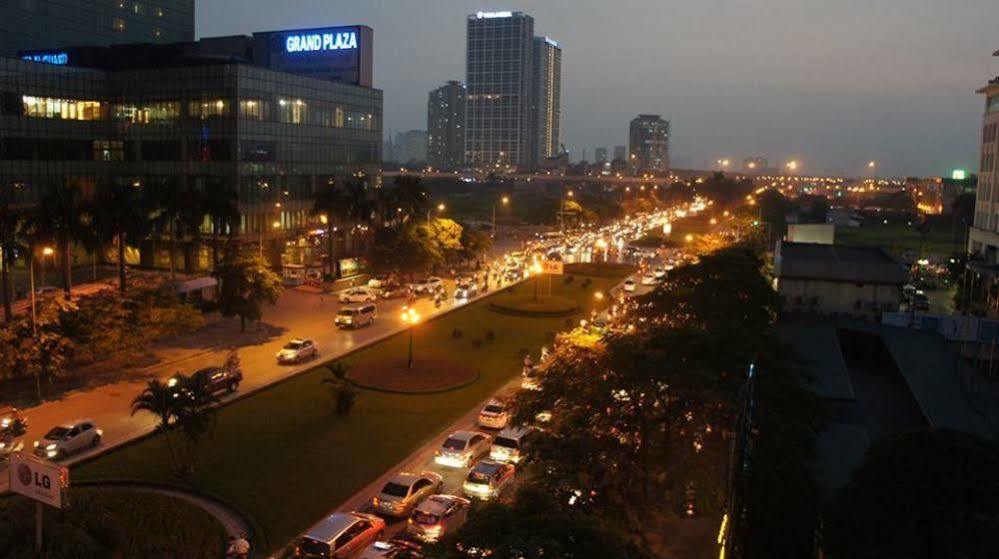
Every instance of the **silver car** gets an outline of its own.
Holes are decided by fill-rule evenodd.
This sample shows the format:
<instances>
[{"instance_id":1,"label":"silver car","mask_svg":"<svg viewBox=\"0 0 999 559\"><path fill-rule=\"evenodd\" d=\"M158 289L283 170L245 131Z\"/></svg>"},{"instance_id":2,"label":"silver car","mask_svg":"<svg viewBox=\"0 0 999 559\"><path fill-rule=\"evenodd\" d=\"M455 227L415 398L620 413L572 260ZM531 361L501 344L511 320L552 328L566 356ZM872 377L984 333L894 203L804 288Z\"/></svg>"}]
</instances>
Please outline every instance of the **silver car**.
<instances>
[{"instance_id":1,"label":"silver car","mask_svg":"<svg viewBox=\"0 0 999 559\"><path fill-rule=\"evenodd\" d=\"M468 499L452 495L433 495L419 504L410 517L407 523L406 532L417 539L426 542L435 542L448 533L452 533L461 527L467 518L471 503Z\"/></svg>"},{"instance_id":2,"label":"silver car","mask_svg":"<svg viewBox=\"0 0 999 559\"><path fill-rule=\"evenodd\" d=\"M342 329L351 328L358 328L372 325L377 315L377 308L373 303L354 306L348 306L340 309L334 319L334 323L337 327Z\"/></svg>"},{"instance_id":3,"label":"silver car","mask_svg":"<svg viewBox=\"0 0 999 559\"><path fill-rule=\"evenodd\" d=\"M377 496L373 498L372 503L376 511L386 515L400 517L409 515L419 502L441 490L443 480L442 475L429 471L419 474L404 472L398 474L388 481Z\"/></svg>"},{"instance_id":4,"label":"silver car","mask_svg":"<svg viewBox=\"0 0 999 559\"><path fill-rule=\"evenodd\" d=\"M279 363L295 363L318 356L318 349L316 345L312 340L302 339L293 339L277 352L276 358Z\"/></svg>"},{"instance_id":5,"label":"silver car","mask_svg":"<svg viewBox=\"0 0 999 559\"><path fill-rule=\"evenodd\" d=\"M298 541L295 548L295 556L322 559L342 559L356 556L370 544L379 538L385 529L385 522L378 516L356 512L333 513L316 524L302 537Z\"/></svg>"},{"instance_id":6,"label":"silver car","mask_svg":"<svg viewBox=\"0 0 999 559\"><path fill-rule=\"evenodd\" d=\"M103 434L92 420L79 420L52 428L42 439L34 442L34 451L35 455L45 458L56 460L64 458L71 454L95 447L99 445Z\"/></svg>"},{"instance_id":7,"label":"silver car","mask_svg":"<svg viewBox=\"0 0 999 559\"><path fill-rule=\"evenodd\" d=\"M491 437L483 433L468 431L457 431L447 438L435 455L435 463L446 466L462 468L471 466L480 458L488 454L491 441Z\"/></svg>"},{"instance_id":8,"label":"silver car","mask_svg":"<svg viewBox=\"0 0 999 559\"><path fill-rule=\"evenodd\" d=\"M484 460L476 465L469 473L463 485L463 491L467 496L486 500L497 498L514 481L515 467L511 464L498 462L490 460Z\"/></svg>"}]
</instances>

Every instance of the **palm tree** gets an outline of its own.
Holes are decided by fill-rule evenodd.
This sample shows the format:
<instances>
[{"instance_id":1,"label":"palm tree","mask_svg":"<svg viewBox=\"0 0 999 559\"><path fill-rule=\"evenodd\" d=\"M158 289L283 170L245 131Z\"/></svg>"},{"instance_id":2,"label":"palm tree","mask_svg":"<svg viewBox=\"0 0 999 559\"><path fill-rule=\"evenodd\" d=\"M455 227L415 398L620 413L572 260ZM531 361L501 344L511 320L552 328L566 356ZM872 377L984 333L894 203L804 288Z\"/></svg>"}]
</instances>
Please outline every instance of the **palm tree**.
<instances>
[{"instance_id":1,"label":"palm tree","mask_svg":"<svg viewBox=\"0 0 999 559\"><path fill-rule=\"evenodd\" d=\"M346 202L342 189L338 187L334 181L330 181L326 186L322 187L314 194L312 214L322 217L326 229L328 246L327 251L328 258L327 267L327 275L331 277L335 274L335 241L336 221L343 216Z\"/></svg>"},{"instance_id":2,"label":"palm tree","mask_svg":"<svg viewBox=\"0 0 999 559\"><path fill-rule=\"evenodd\" d=\"M127 273L125 257L126 244L130 241L135 243L145 238L149 231L150 225L149 211L144 206L140 187L122 184L115 184L99 191L91 210L99 246L104 240L113 239L117 245L117 260L120 292L124 294L127 286Z\"/></svg>"},{"instance_id":3,"label":"palm tree","mask_svg":"<svg viewBox=\"0 0 999 559\"><path fill-rule=\"evenodd\" d=\"M0 275L2 279L1 285L5 322L9 323L12 318L12 298L10 276L10 267L18 251L23 248L22 238L24 231L26 214L16 206L16 186L12 184L2 184L0 188Z\"/></svg>"},{"instance_id":4,"label":"palm tree","mask_svg":"<svg viewBox=\"0 0 999 559\"><path fill-rule=\"evenodd\" d=\"M73 242L84 228L82 219L83 213L82 191L76 183L66 185L50 183L34 215L36 229L39 236L48 237L56 242L62 262L62 280L64 295L67 300L71 299L72 277L72 257L71 250Z\"/></svg>"},{"instance_id":5,"label":"palm tree","mask_svg":"<svg viewBox=\"0 0 999 559\"><path fill-rule=\"evenodd\" d=\"M227 231L231 234L239 225L241 215L239 209L237 192L232 188L223 184L218 184L203 191L199 197L201 206L210 220L212 240L212 256L213 270L217 270L219 266L219 248L221 235Z\"/></svg>"},{"instance_id":6,"label":"palm tree","mask_svg":"<svg viewBox=\"0 0 999 559\"><path fill-rule=\"evenodd\" d=\"M146 388L134 399L131 405L131 415L134 416L137 412L142 411L155 415L159 421L156 427L157 431L162 433L166 442L171 462L175 470L179 469L170 437L169 429L171 422L178 417L180 404L176 396L177 392L176 388L167 385L155 379L149 381Z\"/></svg>"},{"instance_id":7,"label":"palm tree","mask_svg":"<svg viewBox=\"0 0 999 559\"><path fill-rule=\"evenodd\" d=\"M368 225L372 223L372 215L375 210L375 204L369 194L366 182L362 180L355 180L348 183L343 194L344 201L343 210L343 216L348 224L352 226L361 225ZM352 230L351 226L348 231Z\"/></svg>"},{"instance_id":8,"label":"palm tree","mask_svg":"<svg viewBox=\"0 0 999 559\"><path fill-rule=\"evenodd\" d=\"M205 212L198 204L198 193L187 181L179 180L170 180L149 193L149 200L154 209L153 216L153 224L166 233L169 240L170 251L169 255L171 282L176 282L176 248L178 243L186 237L198 235L204 220Z\"/></svg>"}]
</instances>

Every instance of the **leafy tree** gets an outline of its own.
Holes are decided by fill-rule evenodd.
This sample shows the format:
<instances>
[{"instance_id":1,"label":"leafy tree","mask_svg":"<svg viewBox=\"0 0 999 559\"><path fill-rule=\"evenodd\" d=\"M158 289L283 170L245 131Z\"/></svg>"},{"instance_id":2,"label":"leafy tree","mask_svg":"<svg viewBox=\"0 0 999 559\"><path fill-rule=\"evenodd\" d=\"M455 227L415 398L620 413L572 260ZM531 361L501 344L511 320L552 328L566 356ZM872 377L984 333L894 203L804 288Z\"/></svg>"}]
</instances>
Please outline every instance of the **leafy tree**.
<instances>
[{"instance_id":1,"label":"leafy tree","mask_svg":"<svg viewBox=\"0 0 999 559\"><path fill-rule=\"evenodd\" d=\"M185 238L198 236L205 217L205 211L198 202L200 194L192 184L184 180L179 180L174 178L146 190L147 202L152 209L152 224L162 231L166 231L170 249L169 257L171 282L176 282L176 257L177 245Z\"/></svg>"},{"instance_id":2,"label":"leafy tree","mask_svg":"<svg viewBox=\"0 0 999 559\"><path fill-rule=\"evenodd\" d=\"M852 474L850 481L836 496L827 516L823 544L830 556L857 559L892 557L923 558L967 558L995 556L995 534L999 532L999 484L994 473L999 469L999 448L996 444L967 433L948 430L926 430L892 436L876 441L867 454L864 464Z\"/></svg>"},{"instance_id":3,"label":"leafy tree","mask_svg":"<svg viewBox=\"0 0 999 559\"><path fill-rule=\"evenodd\" d=\"M337 222L344 219L346 204L346 193L332 180L314 193L312 215L323 217L326 230L327 246L327 276L331 278L336 274L336 242Z\"/></svg>"},{"instance_id":4,"label":"leafy tree","mask_svg":"<svg viewBox=\"0 0 999 559\"><path fill-rule=\"evenodd\" d=\"M232 234L238 229L241 216L238 204L238 196L234 188L226 183L218 183L210 186L200 192L199 201L210 222L212 239L212 256L213 270L218 268L220 261L220 248L222 235L227 233Z\"/></svg>"},{"instance_id":5,"label":"leafy tree","mask_svg":"<svg viewBox=\"0 0 999 559\"><path fill-rule=\"evenodd\" d=\"M392 190L392 205L409 219L420 216L426 211L430 204L427 190L418 176L402 175L395 179ZM386 209L391 211L391 207Z\"/></svg>"},{"instance_id":6,"label":"leafy tree","mask_svg":"<svg viewBox=\"0 0 999 559\"><path fill-rule=\"evenodd\" d=\"M226 255L216 273L220 286L219 309L225 317L239 316L241 324L241 332L245 332L246 320L259 321L262 317L264 304L276 304L282 292L281 280L274 272L270 270L259 256L236 250L230 250Z\"/></svg>"},{"instance_id":7,"label":"leafy tree","mask_svg":"<svg viewBox=\"0 0 999 559\"><path fill-rule=\"evenodd\" d=\"M410 221L376 229L374 236L374 241L370 257L373 268L379 271L397 271L411 276L426 269L432 262L435 256L431 251L429 245L425 240L415 222Z\"/></svg>"},{"instance_id":8,"label":"leafy tree","mask_svg":"<svg viewBox=\"0 0 999 559\"><path fill-rule=\"evenodd\" d=\"M145 206L140 187L117 183L100 189L90 210L93 216L93 223L100 239L113 239L117 247L117 262L120 292L124 294L127 290L127 265L125 257L126 246L130 240L134 245L142 241L149 234L150 222L149 210Z\"/></svg>"},{"instance_id":9,"label":"leafy tree","mask_svg":"<svg viewBox=\"0 0 999 559\"><path fill-rule=\"evenodd\" d=\"M757 203L759 208L760 216L762 221L769 224L774 234L782 236L786 233L787 227L786 217L792 211L792 204L785 196L775 189L768 189L758 196Z\"/></svg>"},{"instance_id":10,"label":"leafy tree","mask_svg":"<svg viewBox=\"0 0 999 559\"><path fill-rule=\"evenodd\" d=\"M349 414L356 400L357 392L346 378L349 371L349 366L340 361L338 361L327 367L329 373L320 381L323 386L328 388L334 400L336 414L341 416Z\"/></svg>"},{"instance_id":11,"label":"leafy tree","mask_svg":"<svg viewBox=\"0 0 999 559\"><path fill-rule=\"evenodd\" d=\"M461 248L461 258L466 261L473 261L478 259L487 253L492 248L493 242L492 236L484 231L467 226L462 226L460 242Z\"/></svg>"},{"instance_id":12,"label":"leafy tree","mask_svg":"<svg viewBox=\"0 0 999 559\"><path fill-rule=\"evenodd\" d=\"M431 265L441 265L454 259L462 251L461 239L463 227L455 221L443 218L432 219L428 224L421 223L418 228L420 241L425 245L425 252L429 255Z\"/></svg>"},{"instance_id":13,"label":"leafy tree","mask_svg":"<svg viewBox=\"0 0 999 559\"><path fill-rule=\"evenodd\" d=\"M437 559L463 559L483 557L505 557L525 559L641 559L649 556L601 525L595 518L566 508L554 500L542 489L526 485L518 493L512 505L489 503L476 512L455 534L450 535L429 551L429 557Z\"/></svg>"},{"instance_id":14,"label":"leafy tree","mask_svg":"<svg viewBox=\"0 0 999 559\"><path fill-rule=\"evenodd\" d=\"M170 426L178 415L180 406L178 400L175 396L176 389L156 379L148 381L146 388L133 399L131 406L131 416L141 411L157 416L158 422L155 430L163 435L174 471L180 470L177 458L170 435Z\"/></svg>"},{"instance_id":15,"label":"leafy tree","mask_svg":"<svg viewBox=\"0 0 999 559\"><path fill-rule=\"evenodd\" d=\"M62 261L61 272L64 295L67 300L71 298L72 276L72 248L74 240L80 235L83 228L83 202L81 189L74 182L66 185L58 183L49 183L46 188L37 209L33 215L35 232L38 236L51 239L56 243L59 256Z\"/></svg>"},{"instance_id":16,"label":"leafy tree","mask_svg":"<svg viewBox=\"0 0 999 559\"><path fill-rule=\"evenodd\" d=\"M0 187L0 279L0 288L2 295L6 324L12 320L12 288L10 280L10 269L19 251L23 250L25 243L24 236L26 224L24 219L28 216L18 205L17 194L18 186L11 183L2 183Z\"/></svg>"}]
</instances>

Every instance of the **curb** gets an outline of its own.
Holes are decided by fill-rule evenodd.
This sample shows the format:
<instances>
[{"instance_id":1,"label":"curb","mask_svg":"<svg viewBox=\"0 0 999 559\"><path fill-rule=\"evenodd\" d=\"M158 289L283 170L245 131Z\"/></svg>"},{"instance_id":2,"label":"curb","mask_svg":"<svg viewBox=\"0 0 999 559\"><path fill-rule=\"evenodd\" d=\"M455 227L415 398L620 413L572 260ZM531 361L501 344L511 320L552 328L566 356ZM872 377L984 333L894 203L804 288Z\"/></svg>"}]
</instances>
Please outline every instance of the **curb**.
<instances>
[{"instance_id":1,"label":"curb","mask_svg":"<svg viewBox=\"0 0 999 559\"><path fill-rule=\"evenodd\" d=\"M358 383L347 376L346 379L352 386L365 390L382 393L404 395L422 396L427 395L441 394L459 390L471 385L481 379L481 372L476 371L474 377L459 384L440 389L420 391L406 391L375 387Z\"/></svg>"}]
</instances>

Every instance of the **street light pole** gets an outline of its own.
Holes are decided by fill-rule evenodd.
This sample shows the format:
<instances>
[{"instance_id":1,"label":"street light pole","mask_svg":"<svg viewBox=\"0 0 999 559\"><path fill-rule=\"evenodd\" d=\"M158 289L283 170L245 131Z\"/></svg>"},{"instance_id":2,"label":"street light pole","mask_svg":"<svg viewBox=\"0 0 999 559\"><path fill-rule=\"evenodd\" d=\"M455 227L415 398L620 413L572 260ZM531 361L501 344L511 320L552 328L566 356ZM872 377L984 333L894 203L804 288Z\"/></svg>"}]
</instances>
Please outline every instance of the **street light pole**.
<instances>
[{"instance_id":1,"label":"street light pole","mask_svg":"<svg viewBox=\"0 0 999 559\"><path fill-rule=\"evenodd\" d=\"M410 323L409 332L408 357L407 367L411 369L413 368L413 333L414 325Z\"/></svg>"}]
</instances>

